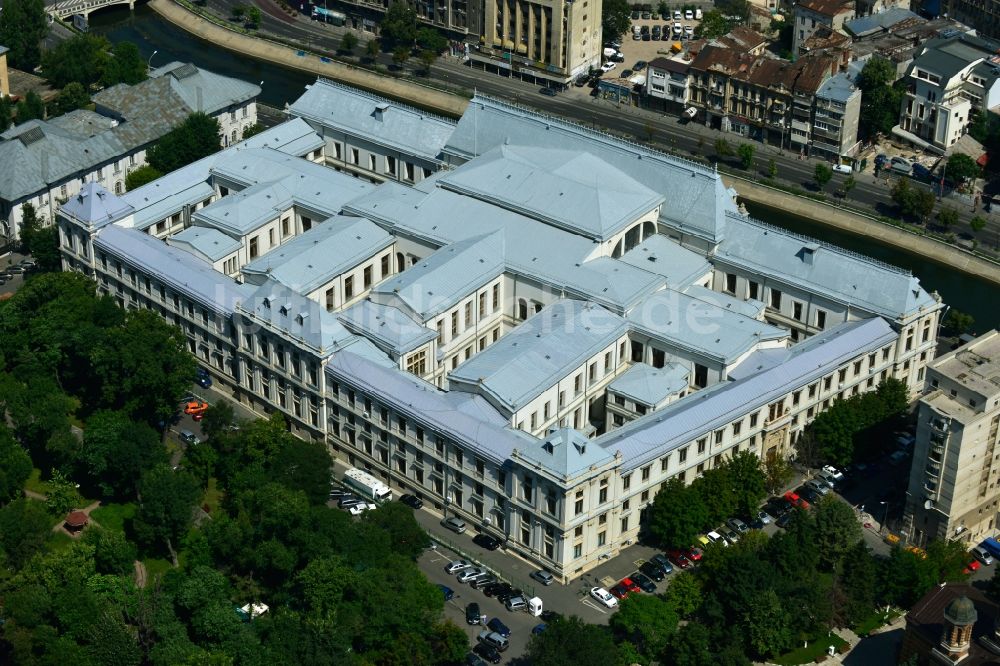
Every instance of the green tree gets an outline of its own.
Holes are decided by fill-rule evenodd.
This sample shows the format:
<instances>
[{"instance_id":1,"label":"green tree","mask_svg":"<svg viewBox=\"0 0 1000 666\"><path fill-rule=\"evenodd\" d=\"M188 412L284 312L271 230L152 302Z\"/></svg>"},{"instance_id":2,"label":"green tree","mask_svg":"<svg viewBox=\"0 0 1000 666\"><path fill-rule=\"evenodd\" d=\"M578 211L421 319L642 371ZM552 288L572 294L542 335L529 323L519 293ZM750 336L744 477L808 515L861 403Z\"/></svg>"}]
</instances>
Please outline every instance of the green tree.
<instances>
[{"instance_id":1,"label":"green tree","mask_svg":"<svg viewBox=\"0 0 1000 666\"><path fill-rule=\"evenodd\" d=\"M33 245L38 233L42 227L42 221L38 216L35 208L33 204L29 202L25 202L22 206L22 217L19 232L22 249L26 254L31 254Z\"/></svg>"},{"instance_id":2,"label":"green tree","mask_svg":"<svg viewBox=\"0 0 1000 666\"><path fill-rule=\"evenodd\" d=\"M718 157L724 157L731 156L733 153L731 146L725 138L718 138L715 143L715 152Z\"/></svg>"},{"instance_id":3,"label":"green tree","mask_svg":"<svg viewBox=\"0 0 1000 666\"><path fill-rule=\"evenodd\" d=\"M647 510L644 515L648 521L648 530L664 547L679 547L692 543L699 532L709 521L708 509L704 504L700 495L692 491L681 481L675 477L665 483L654 497L654 502Z\"/></svg>"},{"instance_id":4,"label":"green tree","mask_svg":"<svg viewBox=\"0 0 1000 666\"><path fill-rule=\"evenodd\" d=\"M602 5L602 34L604 40L617 40L631 27L631 7L626 0L606 0Z\"/></svg>"},{"instance_id":5,"label":"green tree","mask_svg":"<svg viewBox=\"0 0 1000 666\"><path fill-rule=\"evenodd\" d=\"M380 49L380 44L377 39L371 38L366 44L365 52L368 59L372 61L378 56Z\"/></svg>"},{"instance_id":6,"label":"green tree","mask_svg":"<svg viewBox=\"0 0 1000 666\"><path fill-rule=\"evenodd\" d=\"M670 584L662 594L664 601L672 607L679 617L688 617L701 607L703 600L701 580L694 573L687 571L682 571L673 576Z\"/></svg>"},{"instance_id":7,"label":"green tree","mask_svg":"<svg viewBox=\"0 0 1000 666\"><path fill-rule=\"evenodd\" d=\"M775 159L770 157L768 164L768 174L771 179L776 178L778 174L778 170Z\"/></svg>"},{"instance_id":8,"label":"green tree","mask_svg":"<svg viewBox=\"0 0 1000 666\"><path fill-rule=\"evenodd\" d=\"M415 40L416 46L420 49L430 51L436 56L440 54L448 48L448 39L437 30L429 27L422 27L415 32Z\"/></svg>"},{"instance_id":9,"label":"green tree","mask_svg":"<svg viewBox=\"0 0 1000 666\"><path fill-rule=\"evenodd\" d=\"M925 222L932 212L935 204L935 196L930 190L923 188L915 188L914 207L914 213L918 216Z\"/></svg>"},{"instance_id":10,"label":"green tree","mask_svg":"<svg viewBox=\"0 0 1000 666\"><path fill-rule=\"evenodd\" d=\"M254 5L250 5L246 10L246 27L253 29L257 29L260 27L262 19L262 14L260 9Z\"/></svg>"},{"instance_id":11,"label":"green tree","mask_svg":"<svg viewBox=\"0 0 1000 666\"><path fill-rule=\"evenodd\" d=\"M160 178L163 174L152 166L146 164L128 173L125 179L125 185L126 191L131 191Z\"/></svg>"},{"instance_id":12,"label":"green tree","mask_svg":"<svg viewBox=\"0 0 1000 666\"><path fill-rule=\"evenodd\" d=\"M7 427L0 427L0 506L20 496L25 483L32 473L32 460L24 449L13 437Z\"/></svg>"},{"instance_id":13,"label":"green tree","mask_svg":"<svg viewBox=\"0 0 1000 666\"><path fill-rule=\"evenodd\" d=\"M939 223L947 229L958 223L958 213L954 208L948 207L942 207L938 212L936 217Z\"/></svg>"},{"instance_id":14,"label":"green tree","mask_svg":"<svg viewBox=\"0 0 1000 666\"><path fill-rule=\"evenodd\" d=\"M970 227L974 232L978 233L982 231L986 226L986 219L979 215L975 215L969 222Z\"/></svg>"},{"instance_id":15,"label":"green tree","mask_svg":"<svg viewBox=\"0 0 1000 666\"><path fill-rule=\"evenodd\" d=\"M1000 603L1000 568L995 568L994 572L983 591L994 603Z\"/></svg>"},{"instance_id":16,"label":"green tree","mask_svg":"<svg viewBox=\"0 0 1000 666\"><path fill-rule=\"evenodd\" d=\"M815 508L815 524L814 541L819 551L821 565L830 571L841 562L847 554L862 539L861 528L857 517L850 505L831 495L824 496Z\"/></svg>"},{"instance_id":17,"label":"green tree","mask_svg":"<svg viewBox=\"0 0 1000 666\"><path fill-rule=\"evenodd\" d=\"M424 49L418 54L418 58L422 66L422 71L425 76L429 74L433 63L437 60L438 56L435 52Z\"/></svg>"},{"instance_id":18,"label":"green tree","mask_svg":"<svg viewBox=\"0 0 1000 666\"><path fill-rule=\"evenodd\" d=\"M285 432L281 453L272 460L268 472L269 477L291 489L302 491L312 504L325 504L328 499L332 463L325 444L321 442L301 440ZM409 517L412 521L412 510ZM426 547L426 542L421 548Z\"/></svg>"},{"instance_id":19,"label":"green tree","mask_svg":"<svg viewBox=\"0 0 1000 666\"><path fill-rule=\"evenodd\" d=\"M111 44L105 37L92 33L79 33L60 43L54 48L45 52L42 58L42 71L45 78L57 87L62 88L71 83L76 82L87 88L101 80L111 58L110 54Z\"/></svg>"},{"instance_id":20,"label":"green tree","mask_svg":"<svg viewBox=\"0 0 1000 666\"><path fill-rule=\"evenodd\" d=\"M133 571L133 564L136 557L136 547L127 540L123 532L92 526L84 532L83 540L94 548L94 561L97 572L102 574L117 575L130 575Z\"/></svg>"},{"instance_id":21,"label":"green tree","mask_svg":"<svg viewBox=\"0 0 1000 666\"><path fill-rule=\"evenodd\" d=\"M525 656L530 664L537 666L579 666L579 664L618 664L618 650L609 631L603 627L586 623L576 616L558 618L550 622L543 633L533 635L529 640Z\"/></svg>"},{"instance_id":22,"label":"green tree","mask_svg":"<svg viewBox=\"0 0 1000 666\"><path fill-rule=\"evenodd\" d=\"M201 112L196 112L188 116L183 123L162 137L147 153L147 161L153 168L165 174L216 152L220 149L219 125L217 120Z\"/></svg>"},{"instance_id":23,"label":"green tree","mask_svg":"<svg viewBox=\"0 0 1000 666\"><path fill-rule=\"evenodd\" d=\"M843 559L843 570L838 580L845 597L843 613L844 620L850 624L857 623L869 615L874 609L878 584L878 572L875 560L863 541L858 541Z\"/></svg>"},{"instance_id":24,"label":"green tree","mask_svg":"<svg viewBox=\"0 0 1000 666\"><path fill-rule=\"evenodd\" d=\"M83 85L77 82L69 82L61 91L56 102L58 113L63 114L84 107L90 103L90 99Z\"/></svg>"},{"instance_id":25,"label":"green tree","mask_svg":"<svg viewBox=\"0 0 1000 666\"><path fill-rule=\"evenodd\" d=\"M844 193L844 197L847 198L852 190L856 187L856 181L854 176L850 175L843 181L842 188Z\"/></svg>"},{"instance_id":26,"label":"green tree","mask_svg":"<svg viewBox=\"0 0 1000 666\"><path fill-rule=\"evenodd\" d=\"M33 71L41 62L40 44L48 33L48 19L43 0L7 0L3 6L3 10L0 14L0 43L9 49L8 58L10 66L29 72Z\"/></svg>"},{"instance_id":27,"label":"green tree","mask_svg":"<svg viewBox=\"0 0 1000 666\"><path fill-rule=\"evenodd\" d=\"M261 133L266 129L260 122L256 122L244 129L242 135L242 139L244 140Z\"/></svg>"},{"instance_id":28,"label":"green tree","mask_svg":"<svg viewBox=\"0 0 1000 666\"><path fill-rule=\"evenodd\" d=\"M40 502L21 498L9 503L0 510L0 545L8 563L18 569L41 549L51 532L54 523Z\"/></svg>"},{"instance_id":29,"label":"green tree","mask_svg":"<svg viewBox=\"0 0 1000 666\"><path fill-rule=\"evenodd\" d=\"M970 315L955 309L950 309L942 324L945 331L948 335L956 337L971 330L975 322L974 318Z\"/></svg>"},{"instance_id":30,"label":"green tree","mask_svg":"<svg viewBox=\"0 0 1000 666\"><path fill-rule=\"evenodd\" d=\"M160 544L164 545L176 564L176 552L173 546L188 528L191 522L194 508L201 494L199 486L195 478L184 471L173 471L167 464L161 464L145 473L139 483L139 503L134 520L134 530L140 542L152 546Z\"/></svg>"},{"instance_id":31,"label":"green tree","mask_svg":"<svg viewBox=\"0 0 1000 666\"><path fill-rule=\"evenodd\" d=\"M667 658L664 663L668 663L674 666L714 666L718 663L715 657L709 650L710 640L709 630L700 622L690 622L681 628L671 642L666 654Z\"/></svg>"},{"instance_id":32,"label":"green tree","mask_svg":"<svg viewBox=\"0 0 1000 666\"><path fill-rule=\"evenodd\" d=\"M741 167L745 170L749 170L753 163L753 160L755 149L753 145L744 143L739 146L737 151L741 162Z\"/></svg>"},{"instance_id":33,"label":"green tree","mask_svg":"<svg viewBox=\"0 0 1000 666\"><path fill-rule=\"evenodd\" d=\"M363 521L367 526L381 530L388 535L392 544L393 552L415 561L418 556L430 545L430 540L427 534L417 522L412 509L398 502L388 502L376 510L367 512L364 517Z\"/></svg>"},{"instance_id":34,"label":"green tree","mask_svg":"<svg viewBox=\"0 0 1000 666\"><path fill-rule=\"evenodd\" d=\"M167 461L166 451L157 432L144 422L132 420L126 413L102 410L95 413L86 422L80 460L81 466L102 494L109 497L130 498L135 494L138 481L144 471L155 465Z\"/></svg>"},{"instance_id":35,"label":"green tree","mask_svg":"<svg viewBox=\"0 0 1000 666\"><path fill-rule=\"evenodd\" d=\"M733 26L732 22L723 15L723 13L717 10L711 10L703 13L703 18L699 25L695 27L695 37L699 39L712 39L723 36L731 30Z\"/></svg>"},{"instance_id":36,"label":"green tree","mask_svg":"<svg viewBox=\"0 0 1000 666\"><path fill-rule=\"evenodd\" d=\"M980 170L979 166L973 158L963 153L955 153L948 158L945 169L945 177L955 182L962 182L977 178L980 174Z\"/></svg>"},{"instance_id":37,"label":"green tree","mask_svg":"<svg viewBox=\"0 0 1000 666\"><path fill-rule=\"evenodd\" d=\"M397 68L402 69L411 56L411 48L406 46L397 46L392 53L392 61Z\"/></svg>"},{"instance_id":38,"label":"green tree","mask_svg":"<svg viewBox=\"0 0 1000 666\"><path fill-rule=\"evenodd\" d=\"M744 618L750 646L759 656L772 657L790 648L793 635L786 600L781 599L773 589L766 589L755 594L750 601L750 606Z\"/></svg>"},{"instance_id":39,"label":"green tree","mask_svg":"<svg viewBox=\"0 0 1000 666\"><path fill-rule=\"evenodd\" d=\"M676 632L679 616L672 606L657 596L649 595L632 595L622 602L619 609L612 617L610 623L612 629L618 636L631 642L649 659L655 659L662 653L672 635Z\"/></svg>"},{"instance_id":40,"label":"green tree","mask_svg":"<svg viewBox=\"0 0 1000 666\"><path fill-rule=\"evenodd\" d=\"M340 40L339 48L338 50L347 54L352 54L358 43L358 38L353 32L347 31Z\"/></svg>"},{"instance_id":41,"label":"green tree","mask_svg":"<svg viewBox=\"0 0 1000 666\"><path fill-rule=\"evenodd\" d=\"M59 248L58 226L51 224L37 230L31 241L32 255L38 266L37 272L60 272L62 257Z\"/></svg>"},{"instance_id":42,"label":"green tree","mask_svg":"<svg viewBox=\"0 0 1000 666\"><path fill-rule=\"evenodd\" d=\"M38 94L33 91L29 91L22 100L19 101L16 106L16 122L19 124L35 119L44 119L46 114L44 102Z\"/></svg>"},{"instance_id":43,"label":"green tree","mask_svg":"<svg viewBox=\"0 0 1000 666\"><path fill-rule=\"evenodd\" d=\"M129 41L122 41L114 44L111 50L112 57L108 58L105 62L104 70L101 77L101 83L106 87L121 83L132 85L138 84L147 78L148 70L148 61L143 58L136 44Z\"/></svg>"},{"instance_id":44,"label":"green tree","mask_svg":"<svg viewBox=\"0 0 1000 666\"><path fill-rule=\"evenodd\" d=\"M765 472L760 461L755 454L747 450L734 455L724 463L729 473L729 481L735 496L736 512L743 516L753 516L761 502L767 495L767 480Z\"/></svg>"},{"instance_id":45,"label":"green tree","mask_svg":"<svg viewBox=\"0 0 1000 666\"><path fill-rule=\"evenodd\" d=\"M417 14L406 2L393 2L380 23L380 40L386 50L395 50L400 47L404 47L408 50L414 46L417 33Z\"/></svg>"},{"instance_id":46,"label":"green tree","mask_svg":"<svg viewBox=\"0 0 1000 666\"><path fill-rule=\"evenodd\" d=\"M821 191L832 178L833 172L830 166L821 162L816 165L814 172L814 180Z\"/></svg>"},{"instance_id":47,"label":"green tree","mask_svg":"<svg viewBox=\"0 0 1000 666\"><path fill-rule=\"evenodd\" d=\"M955 582L964 581L967 576L963 572L969 562L968 547L961 542L953 540L933 540L926 548L926 563L933 570L937 582Z\"/></svg>"},{"instance_id":48,"label":"green tree","mask_svg":"<svg viewBox=\"0 0 1000 666\"><path fill-rule=\"evenodd\" d=\"M4 96L0 96L0 132L6 131L11 125L13 123L14 105L9 97Z\"/></svg>"},{"instance_id":49,"label":"green tree","mask_svg":"<svg viewBox=\"0 0 1000 666\"><path fill-rule=\"evenodd\" d=\"M59 471L55 470L48 482L48 489L46 493L46 506L52 514L62 517L77 506L80 498L76 490L76 484Z\"/></svg>"},{"instance_id":50,"label":"green tree","mask_svg":"<svg viewBox=\"0 0 1000 666\"><path fill-rule=\"evenodd\" d=\"M785 489L792 478L794 473L788 461L782 456L776 455L767 458L763 463L765 476L765 483L767 492L773 495L781 492Z\"/></svg>"},{"instance_id":51,"label":"green tree","mask_svg":"<svg viewBox=\"0 0 1000 666\"><path fill-rule=\"evenodd\" d=\"M246 14L248 7L243 4L235 4L231 10L233 19L239 20L243 18Z\"/></svg>"},{"instance_id":52,"label":"green tree","mask_svg":"<svg viewBox=\"0 0 1000 666\"><path fill-rule=\"evenodd\" d=\"M872 136L878 133L888 134L896 123L897 125L903 91L892 84L897 78L895 67L892 62L885 58L877 56L868 60L858 78L858 85L862 92L862 106L860 116L861 133L865 136Z\"/></svg>"}]
</instances>

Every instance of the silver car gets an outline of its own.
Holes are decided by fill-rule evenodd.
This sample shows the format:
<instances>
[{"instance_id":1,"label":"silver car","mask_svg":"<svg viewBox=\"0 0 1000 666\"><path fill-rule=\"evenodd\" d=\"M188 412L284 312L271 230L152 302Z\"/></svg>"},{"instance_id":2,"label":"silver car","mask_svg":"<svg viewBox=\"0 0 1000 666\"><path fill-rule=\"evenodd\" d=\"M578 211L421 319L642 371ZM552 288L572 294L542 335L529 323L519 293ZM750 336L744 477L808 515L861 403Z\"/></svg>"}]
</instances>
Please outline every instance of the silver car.
<instances>
[{"instance_id":1,"label":"silver car","mask_svg":"<svg viewBox=\"0 0 1000 666\"><path fill-rule=\"evenodd\" d=\"M478 578L489 575L488 572L481 568L478 567L474 567L463 570L457 577L458 581L462 583L468 583Z\"/></svg>"},{"instance_id":2,"label":"silver car","mask_svg":"<svg viewBox=\"0 0 1000 666\"><path fill-rule=\"evenodd\" d=\"M462 520L456 517L450 517L442 520L441 524L445 527L459 534L466 532L466 523Z\"/></svg>"}]
</instances>

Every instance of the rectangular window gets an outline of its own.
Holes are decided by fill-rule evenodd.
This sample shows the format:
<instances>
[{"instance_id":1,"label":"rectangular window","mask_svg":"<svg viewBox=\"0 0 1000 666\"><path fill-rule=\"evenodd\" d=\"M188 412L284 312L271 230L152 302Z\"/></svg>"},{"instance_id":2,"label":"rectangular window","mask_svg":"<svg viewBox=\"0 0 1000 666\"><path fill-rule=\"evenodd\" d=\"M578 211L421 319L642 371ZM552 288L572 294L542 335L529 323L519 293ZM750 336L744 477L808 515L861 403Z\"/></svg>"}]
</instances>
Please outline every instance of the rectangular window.
<instances>
[{"instance_id":1,"label":"rectangular window","mask_svg":"<svg viewBox=\"0 0 1000 666\"><path fill-rule=\"evenodd\" d=\"M699 455L704 453L707 447L707 438L702 438L697 441L697 452Z\"/></svg>"},{"instance_id":2,"label":"rectangular window","mask_svg":"<svg viewBox=\"0 0 1000 666\"><path fill-rule=\"evenodd\" d=\"M499 284L495 284L492 289L492 312L496 312L499 306Z\"/></svg>"},{"instance_id":3,"label":"rectangular window","mask_svg":"<svg viewBox=\"0 0 1000 666\"><path fill-rule=\"evenodd\" d=\"M464 323L467 329L473 325L472 302L467 302L464 307Z\"/></svg>"},{"instance_id":4,"label":"rectangular window","mask_svg":"<svg viewBox=\"0 0 1000 666\"><path fill-rule=\"evenodd\" d=\"M333 311L335 307L335 288L332 287L326 290L325 295L326 307L327 311Z\"/></svg>"},{"instance_id":5,"label":"rectangular window","mask_svg":"<svg viewBox=\"0 0 1000 666\"><path fill-rule=\"evenodd\" d=\"M759 284L753 281L749 281L749 299L759 299Z\"/></svg>"},{"instance_id":6,"label":"rectangular window","mask_svg":"<svg viewBox=\"0 0 1000 666\"><path fill-rule=\"evenodd\" d=\"M451 334L453 338L458 336L459 329L458 318L458 312L456 311L451 313Z\"/></svg>"},{"instance_id":7,"label":"rectangular window","mask_svg":"<svg viewBox=\"0 0 1000 666\"><path fill-rule=\"evenodd\" d=\"M372 266L366 266L363 270L363 278L364 288L367 289L371 286L372 282Z\"/></svg>"},{"instance_id":8,"label":"rectangular window","mask_svg":"<svg viewBox=\"0 0 1000 666\"><path fill-rule=\"evenodd\" d=\"M486 292L481 292L478 297L478 314L481 319L486 317Z\"/></svg>"},{"instance_id":9,"label":"rectangular window","mask_svg":"<svg viewBox=\"0 0 1000 666\"><path fill-rule=\"evenodd\" d=\"M826 312L821 310L817 310L816 317L816 324L817 328L824 329L826 324Z\"/></svg>"},{"instance_id":10,"label":"rectangular window","mask_svg":"<svg viewBox=\"0 0 1000 666\"><path fill-rule=\"evenodd\" d=\"M679 463L684 464L687 459L688 447L685 447L679 450Z\"/></svg>"},{"instance_id":11,"label":"rectangular window","mask_svg":"<svg viewBox=\"0 0 1000 666\"><path fill-rule=\"evenodd\" d=\"M381 277L386 277L390 272L390 255L386 255L381 258L380 273Z\"/></svg>"},{"instance_id":12,"label":"rectangular window","mask_svg":"<svg viewBox=\"0 0 1000 666\"><path fill-rule=\"evenodd\" d=\"M793 306L793 318L798 321L802 321L802 304L794 301Z\"/></svg>"},{"instance_id":13,"label":"rectangular window","mask_svg":"<svg viewBox=\"0 0 1000 666\"><path fill-rule=\"evenodd\" d=\"M669 454L668 456L661 458L661 471L665 473L668 469L669 463Z\"/></svg>"},{"instance_id":14,"label":"rectangular window","mask_svg":"<svg viewBox=\"0 0 1000 666\"><path fill-rule=\"evenodd\" d=\"M643 482L648 481L650 477L651 470L651 466L647 465L641 469L641 477Z\"/></svg>"},{"instance_id":15,"label":"rectangular window","mask_svg":"<svg viewBox=\"0 0 1000 666\"><path fill-rule=\"evenodd\" d=\"M780 291L771 287L770 292L770 307L779 311L781 307L781 299L782 295Z\"/></svg>"},{"instance_id":16,"label":"rectangular window","mask_svg":"<svg viewBox=\"0 0 1000 666\"><path fill-rule=\"evenodd\" d=\"M736 290L737 282L737 276L734 274L726 274L725 279L725 291L730 294L735 294Z\"/></svg>"},{"instance_id":17,"label":"rectangular window","mask_svg":"<svg viewBox=\"0 0 1000 666\"><path fill-rule=\"evenodd\" d=\"M344 285L344 295L345 299L349 299L353 297L354 293L353 288L353 276L349 276L345 278Z\"/></svg>"}]
</instances>

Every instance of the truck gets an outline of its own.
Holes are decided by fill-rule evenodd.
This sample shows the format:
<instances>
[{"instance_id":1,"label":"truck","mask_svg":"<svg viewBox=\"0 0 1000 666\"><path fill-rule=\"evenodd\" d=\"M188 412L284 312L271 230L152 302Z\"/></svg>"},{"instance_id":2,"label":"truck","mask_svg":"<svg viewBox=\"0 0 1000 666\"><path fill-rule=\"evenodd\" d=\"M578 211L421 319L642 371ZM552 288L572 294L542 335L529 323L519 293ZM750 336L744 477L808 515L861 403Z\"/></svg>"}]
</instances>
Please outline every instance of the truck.
<instances>
[{"instance_id":1,"label":"truck","mask_svg":"<svg viewBox=\"0 0 1000 666\"><path fill-rule=\"evenodd\" d=\"M987 537L978 545L990 553L995 558L1000 558L1000 543L994 537Z\"/></svg>"},{"instance_id":2,"label":"truck","mask_svg":"<svg viewBox=\"0 0 1000 666\"><path fill-rule=\"evenodd\" d=\"M392 498L392 490L384 483L363 470L352 468L347 471L344 476L344 483L348 486L362 495L363 497L378 501L390 501Z\"/></svg>"}]
</instances>

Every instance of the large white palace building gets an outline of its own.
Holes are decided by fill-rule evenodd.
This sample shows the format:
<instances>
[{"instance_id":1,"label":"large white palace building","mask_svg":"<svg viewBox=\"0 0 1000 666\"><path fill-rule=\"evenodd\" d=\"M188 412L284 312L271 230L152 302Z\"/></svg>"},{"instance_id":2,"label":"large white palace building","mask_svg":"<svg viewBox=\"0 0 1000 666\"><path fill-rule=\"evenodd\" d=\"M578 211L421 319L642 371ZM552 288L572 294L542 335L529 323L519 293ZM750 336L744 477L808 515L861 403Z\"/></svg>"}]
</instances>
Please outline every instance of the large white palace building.
<instances>
[{"instance_id":1,"label":"large white palace building","mask_svg":"<svg viewBox=\"0 0 1000 666\"><path fill-rule=\"evenodd\" d=\"M500 538L514 551L568 581L637 539L641 511L673 476L688 482L736 451L785 457L810 419L840 398L871 390L886 377L900 378L917 394L934 351L942 303L907 272L776 228L743 215L713 169L492 99L477 96L457 123L326 81L317 81L289 109L291 120L120 197L91 182L60 209L59 226L65 269L87 273L123 307L153 309L186 333L190 350L234 399L259 412L281 411L298 435L327 441L332 455Z\"/></svg>"}]
</instances>

